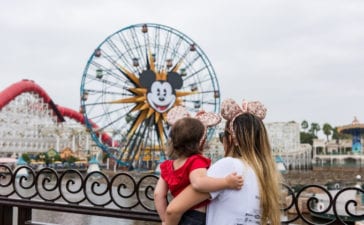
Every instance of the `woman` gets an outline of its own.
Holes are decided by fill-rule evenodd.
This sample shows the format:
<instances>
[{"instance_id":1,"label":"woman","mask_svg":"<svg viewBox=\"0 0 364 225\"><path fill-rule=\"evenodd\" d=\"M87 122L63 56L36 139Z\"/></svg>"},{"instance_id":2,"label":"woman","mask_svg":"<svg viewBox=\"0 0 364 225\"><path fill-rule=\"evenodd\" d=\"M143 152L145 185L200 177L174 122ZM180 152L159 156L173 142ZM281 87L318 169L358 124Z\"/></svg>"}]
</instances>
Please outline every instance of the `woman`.
<instances>
[{"instance_id":1,"label":"woman","mask_svg":"<svg viewBox=\"0 0 364 225\"><path fill-rule=\"evenodd\" d=\"M244 185L241 190L224 190L207 193L198 192L198 191L189 186L174 199L170 203L166 211L166 225L170 225L177 224L181 216L190 206L206 199L211 198L212 200L207 209L207 225L225 225L239 224L243 225L260 224L266 225L267 224L276 225L280 224L280 187L281 177L276 167L270 146L266 129L262 121L266 114L266 110L260 102L244 102L241 108L233 99L228 99L222 102L221 116L226 120L225 131L221 137L222 139L225 152L225 157L212 165L208 172L208 176L219 178L223 177L232 172L236 172L244 176Z\"/></svg>"},{"instance_id":2,"label":"woman","mask_svg":"<svg viewBox=\"0 0 364 225\"><path fill-rule=\"evenodd\" d=\"M167 122L172 125L169 137L169 144L167 150L168 156L174 159L164 161L160 166L161 171L161 175L156 186L154 193L155 205L163 224L165 213L167 206L167 195L169 190L174 198L190 184L207 192L214 191L226 188L241 188L243 182L242 178L234 174L231 174L223 178L216 179L206 176L207 169L210 165L210 160L202 155L203 145L206 138L206 127L213 126L220 122L220 117L212 113L201 112L194 118L187 116L187 110L182 107L175 107L167 114ZM184 214L180 223L185 225L192 224L205 224L205 209L209 201L206 200L198 204L191 206L189 211Z\"/></svg>"}]
</instances>

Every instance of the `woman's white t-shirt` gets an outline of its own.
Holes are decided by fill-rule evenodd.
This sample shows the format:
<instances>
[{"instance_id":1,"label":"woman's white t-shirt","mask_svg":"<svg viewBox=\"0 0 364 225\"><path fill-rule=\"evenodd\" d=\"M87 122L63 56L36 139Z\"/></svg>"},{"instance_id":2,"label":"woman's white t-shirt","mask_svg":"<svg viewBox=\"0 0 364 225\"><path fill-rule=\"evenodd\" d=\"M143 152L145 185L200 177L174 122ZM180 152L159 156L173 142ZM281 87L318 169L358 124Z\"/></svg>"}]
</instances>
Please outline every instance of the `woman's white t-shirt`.
<instances>
[{"instance_id":1,"label":"woman's white t-shirt","mask_svg":"<svg viewBox=\"0 0 364 225\"><path fill-rule=\"evenodd\" d=\"M233 172L236 172L244 177L244 184L241 190L226 189L210 193L212 201L207 207L206 224L209 225L260 225L260 211L259 188L257 177L251 167L246 164L244 164L242 160L230 157L226 157L219 160L209 168L207 174L211 177L221 178L226 176Z\"/></svg>"}]
</instances>

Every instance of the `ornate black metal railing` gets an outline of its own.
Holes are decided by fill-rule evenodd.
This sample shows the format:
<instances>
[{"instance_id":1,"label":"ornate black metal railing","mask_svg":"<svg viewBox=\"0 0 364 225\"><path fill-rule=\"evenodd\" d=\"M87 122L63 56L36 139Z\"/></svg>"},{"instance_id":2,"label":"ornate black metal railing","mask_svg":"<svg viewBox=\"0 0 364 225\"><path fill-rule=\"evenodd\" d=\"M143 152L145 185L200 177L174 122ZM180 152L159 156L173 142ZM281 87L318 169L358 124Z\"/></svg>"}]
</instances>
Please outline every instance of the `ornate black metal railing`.
<instances>
[{"instance_id":1,"label":"ornate black metal railing","mask_svg":"<svg viewBox=\"0 0 364 225\"><path fill-rule=\"evenodd\" d=\"M0 165L0 225L12 225L13 211L13 207L18 207L18 220L17 224L21 225L30 223L32 213L31 209L39 209L92 215L150 221L160 221L159 217L154 208L153 193L158 177L154 175L136 176L126 173L119 173L110 178L102 172L93 172L86 175L72 169L63 172L59 174L56 170L49 168L44 168L37 172L27 166L22 166L12 171L10 167L4 165Z\"/></svg>"},{"instance_id":2,"label":"ornate black metal railing","mask_svg":"<svg viewBox=\"0 0 364 225\"><path fill-rule=\"evenodd\" d=\"M101 172L94 172L86 174L70 169L58 174L56 170L49 168L44 168L39 171L34 171L31 167L23 166L13 170L8 166L0 165L0 225L13 225L14 206L18 208L16 216L18 225L32 224L32 209L39 209L62 212L69 212L73 213L147 221L160 221L154 207L153 196L154 189L159 176L151 175L144 175L125 173L119 173L109 177ZM282 200L284 204L282 211L282 224L288 224L293 222L303 224L321 224L325 225L334 224L352 224L356 221L364 220L364 208L362 204L364 200L364 190L358 187L347 187L339 190L331 191L320 185L306 185L296 190L286 185L282 185Z\"/></svg>"},{"instance_id":3,"label":"ornate black metal railing","mask_svg":"<svg viewBox=\"0 0 364 225\"><path fill-rule=\"evenodd\" d=\"M285 206L282 211L285 216L283 217L282 224L287 224L298 221L302 224L316 225L343 224L355 224L355 222L364 220L364 190L358 187L349 187L333 190L329 190L325 187L320 185L305 185L296 191L287 185L282 185L283 189L283 201Z\"/></svg>"}]
</instances>

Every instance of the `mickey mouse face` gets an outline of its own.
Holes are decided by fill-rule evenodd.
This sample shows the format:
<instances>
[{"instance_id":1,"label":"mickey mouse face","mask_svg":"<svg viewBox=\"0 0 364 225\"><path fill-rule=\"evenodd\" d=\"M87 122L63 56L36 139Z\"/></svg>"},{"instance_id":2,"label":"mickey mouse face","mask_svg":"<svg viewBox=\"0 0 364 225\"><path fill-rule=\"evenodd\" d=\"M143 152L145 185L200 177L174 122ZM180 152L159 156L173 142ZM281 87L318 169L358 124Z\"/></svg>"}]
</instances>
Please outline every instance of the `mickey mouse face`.
<instances>
[{"instance_id":1,"label":"mickey mouse face","mask_svg":"<svg viewBox=\"0 0 364 225\"><path fill-rule=\"evenodd\" d=\"M174 105L176 99L175 90L182 87L183 81L179 74L174 72L168 72L167 76L167 80L156 80L156 74L151 70L146 70L141 73L139 78L140 82L143 87L147 88L147 100L150 106L155 110L160 113L166 112L168 110Z\"/></svg>"},{"instance_id":2,"label":"mickey mouse face","mask_svg":"<svg viewBox=\"0 0 364 225\"><path fill-rule=\"evenodd\" d=\"M159 112L162 113L166 111L172 107L176 99L176 97L174 93L173 94L173 89L170 83L161 81L154 81L151 86L150 91L147 95L147 99L149 104L155 109Z\"/></svg>"}]
</instances>

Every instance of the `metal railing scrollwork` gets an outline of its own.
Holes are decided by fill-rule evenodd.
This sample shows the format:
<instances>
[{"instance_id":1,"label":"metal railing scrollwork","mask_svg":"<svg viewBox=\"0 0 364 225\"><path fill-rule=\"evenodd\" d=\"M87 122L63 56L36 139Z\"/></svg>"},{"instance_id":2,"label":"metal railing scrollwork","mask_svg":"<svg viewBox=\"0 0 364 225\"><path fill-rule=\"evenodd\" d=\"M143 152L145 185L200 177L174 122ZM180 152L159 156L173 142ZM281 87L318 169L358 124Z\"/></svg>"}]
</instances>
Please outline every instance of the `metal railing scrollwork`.
<instances>
[{"instance_id":1,"label":"metal railing scrollwork","mask_svg":"<svg viewBox=\"0 0 364 225\"><path fill-rule=\"evenodd\" d=\"M25 213L18 215L29 215L21 222L17 223L21 225L26 224L26 221L31 220L31 209L39 209L102 216L149 221L160 221L155 209L153 193L159 176L151 174L142 175L123 172L115 174L111 177L101 172L93 172L86 174L76 170L70 169L60 173L51 168L44 168L35 172L31 167L21 166L13 170L8 166L0 164L0 224L12 224L12 215L8 215L14 207L18 207L21 211L25 209ZM357 185L352 187L345 187L341 189L330 190L323 186L313 184L294 188L283 183L282 188L282 224L294 223L316 225L343 224L352 224L356 221L364 220L364 190Z\"/></svg>"},{"instance_id":2,"label":"metal railing scrollwork","mask_svg":"<svg viewBox=\"0 0 364 225\"><path fill-rule=\"evenodd\" d=\"M346 187L339 190L329 190L325 187L320 185L305 185L296 191L284 184L282 186L285 190L283 200L285 207L281 210L285 216L282 220L282 224L287 224L299 221L303 224L316 225L343 224L355 224L355 221L360 221L364 220L364 190L357 187Z\"/></svg>"}]
</instances>

